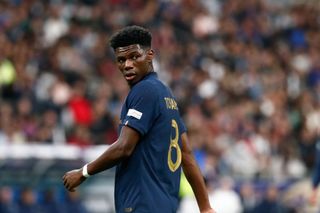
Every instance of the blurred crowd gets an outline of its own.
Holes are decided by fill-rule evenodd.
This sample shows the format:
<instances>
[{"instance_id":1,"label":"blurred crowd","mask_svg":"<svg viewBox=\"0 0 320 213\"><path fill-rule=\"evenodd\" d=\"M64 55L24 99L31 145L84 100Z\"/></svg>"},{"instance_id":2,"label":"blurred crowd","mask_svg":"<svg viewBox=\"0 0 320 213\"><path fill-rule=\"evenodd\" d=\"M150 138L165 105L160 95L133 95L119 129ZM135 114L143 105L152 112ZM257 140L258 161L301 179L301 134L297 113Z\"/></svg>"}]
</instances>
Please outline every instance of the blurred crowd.
<instances>
[{"instance_id":1,"label":"blurred crowd","mask_svg":"<svg viewBox=\"0 0 320 213\"><path fill-rule=\"evenodd\" d=\"M257 180L266 179L278 184L305 177L311 173L314 162L315 146L320 137L320 6L307 1L303 4L278 3L280 1L262 0L235 1L231 0L130 0L8 0L0 2L0 144L36 143L57 144L74 144L84 147L89 145L110 144L117 138L118 119L120 109L129 88L115 66L112 52L108 45L110 35L123 26L134 24L149 28L153 35L153 47L156 53L154 64L155 70L163 81L172 88L187 126L195 156L209 185L217 183L217 177L231 176L238 180Z\"/></svg>"},{"instance_id":2,"label":"blurred crowd","mask_svg":"<svg viewBox=\"0 0 320 213\"><path fill-rule=\"evenodd\" d=\"M88 212L83 204L78 192L70 193L70 192L59 195L59 193L55 190L50 188L37 191L29 187L19 189L15 191L11 188L7 187L0 187L0 212L3 213L73 213L88 213Z\"/></svg>"}]
</instances>

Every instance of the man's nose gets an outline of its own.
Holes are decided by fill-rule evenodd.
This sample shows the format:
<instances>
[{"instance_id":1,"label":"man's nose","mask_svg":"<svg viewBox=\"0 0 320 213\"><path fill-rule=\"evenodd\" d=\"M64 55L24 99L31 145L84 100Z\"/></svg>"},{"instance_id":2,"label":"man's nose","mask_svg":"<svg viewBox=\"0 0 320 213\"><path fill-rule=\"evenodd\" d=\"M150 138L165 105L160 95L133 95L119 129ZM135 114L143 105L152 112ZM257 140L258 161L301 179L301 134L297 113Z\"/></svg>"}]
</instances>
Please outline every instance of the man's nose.
<instances>
[{"instance_id":1,"label":"man's nose","mask_svg":"<svg viewBox=\"0 0 320 213\"><path fill-rule=\"evenodd\" d=\"M134 68L133 67L133 61L129 59L128 58L125 62L125 68L126 70Z\"/></svg>"}]
</instances>

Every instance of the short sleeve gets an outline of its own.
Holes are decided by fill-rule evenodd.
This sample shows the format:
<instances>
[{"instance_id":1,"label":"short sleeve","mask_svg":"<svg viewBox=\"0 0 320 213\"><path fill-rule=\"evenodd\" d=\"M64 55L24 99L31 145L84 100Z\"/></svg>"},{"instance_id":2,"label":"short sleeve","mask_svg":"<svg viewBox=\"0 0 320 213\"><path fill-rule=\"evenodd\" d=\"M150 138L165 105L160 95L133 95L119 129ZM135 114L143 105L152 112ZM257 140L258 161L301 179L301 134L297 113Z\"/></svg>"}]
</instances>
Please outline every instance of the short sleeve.
<instances>
[{"instance_id":1,"label":"short sleeve","mask_svg":"<svg viewBox=\"0 0 320 213\"><path fill-rule=\"evenodd\" d=\"M124 125L130 126L136 130L142 135L144 135L148 132L156 118L158 117L159 113L159 96L155 87L150 83L144 82L143 84L137 85L132 89L128 97L127 102L127 110L124 121Z\"/></svg>"}]
</instances>

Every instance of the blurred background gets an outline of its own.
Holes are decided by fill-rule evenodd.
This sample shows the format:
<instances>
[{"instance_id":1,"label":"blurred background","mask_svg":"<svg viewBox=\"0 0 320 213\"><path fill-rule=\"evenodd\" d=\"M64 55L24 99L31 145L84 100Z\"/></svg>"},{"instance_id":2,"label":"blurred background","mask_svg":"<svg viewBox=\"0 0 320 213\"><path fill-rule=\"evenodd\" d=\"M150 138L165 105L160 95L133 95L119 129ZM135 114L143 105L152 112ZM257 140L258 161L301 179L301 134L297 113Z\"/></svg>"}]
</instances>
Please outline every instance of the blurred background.
<instances>
[{"instance_id":1,"label":"blurred background","mask_svg":"<svg viewBox=\"0 0 320 213\"><path fill-rule=\"evenodd\" d=\"M76 193L67 193L62 184L61 177L68 170L80 167L100 154L116 139L120 108L128 91L128 87L114 64L113 54L108 45L110 35L124 26L134 24L144 26L151 30L156 57L154 61L155 70L163 81L172 88L188 130L191 144L207 185L212 206L220 213L297 212L307 213L319 211L318 204L313 206L308 203L315 163L316 144L320 142L320 2L316 0L249 0L243 1L225 0L48 0L0 0L0 213L58 213L113 213L113 168L91 178L82 185ZM182 177L180 213L198 212L190 187Z\"/></svg>"}]
</instances>

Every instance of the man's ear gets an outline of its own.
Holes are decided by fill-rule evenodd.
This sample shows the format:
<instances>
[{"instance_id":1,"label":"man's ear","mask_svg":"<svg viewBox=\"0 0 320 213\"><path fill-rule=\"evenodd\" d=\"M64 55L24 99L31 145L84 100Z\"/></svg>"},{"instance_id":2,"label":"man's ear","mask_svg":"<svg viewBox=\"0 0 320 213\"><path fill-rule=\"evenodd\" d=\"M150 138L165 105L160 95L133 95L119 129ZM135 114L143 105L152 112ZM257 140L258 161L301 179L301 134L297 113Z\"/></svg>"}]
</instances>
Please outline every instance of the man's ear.
<instances>
[{"instance_id":1,"label":"man's ear","mask_svg":"<svg viewBox=\"0 0 320 213\"><path fill-rule=\"evenodd\" d=\"M153 49L149 49L147 52L147 60L151 62L153 60L154 56L154 50Z\"/></svg>"}]
</instances>

